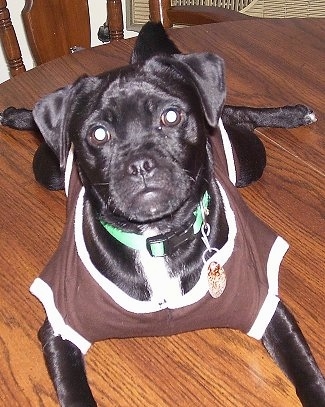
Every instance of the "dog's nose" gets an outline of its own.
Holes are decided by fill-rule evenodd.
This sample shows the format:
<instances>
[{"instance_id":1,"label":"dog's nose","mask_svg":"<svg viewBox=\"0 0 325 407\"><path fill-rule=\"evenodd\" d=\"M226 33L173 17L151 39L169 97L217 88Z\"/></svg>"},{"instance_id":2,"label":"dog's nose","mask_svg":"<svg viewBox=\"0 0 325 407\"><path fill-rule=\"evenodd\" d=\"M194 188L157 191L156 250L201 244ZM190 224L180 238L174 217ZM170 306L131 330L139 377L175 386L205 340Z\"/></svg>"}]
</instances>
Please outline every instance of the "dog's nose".
<instances>
[{"instance_id":1,"label":"dog's nose","mask_svg":"<svg viewBox=\"0 0 325 407\"><path fill-rule=\"evenodd\" d=\"M129 175L136 176L144 176L149 175L153 171L155 167L155 163L153 159L149 158L140 158L134 160L128 164L127 171Z\"/></svg>"}]
</instances>

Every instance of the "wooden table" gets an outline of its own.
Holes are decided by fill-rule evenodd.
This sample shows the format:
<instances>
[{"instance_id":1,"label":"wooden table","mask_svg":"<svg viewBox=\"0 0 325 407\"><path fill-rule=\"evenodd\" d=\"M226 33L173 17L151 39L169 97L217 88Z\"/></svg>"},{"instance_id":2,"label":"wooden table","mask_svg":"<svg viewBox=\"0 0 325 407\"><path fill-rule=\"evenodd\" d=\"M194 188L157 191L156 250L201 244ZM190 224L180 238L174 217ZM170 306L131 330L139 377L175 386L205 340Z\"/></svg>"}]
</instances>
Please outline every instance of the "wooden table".
<instances>
[{"instance_id":1,"label":"wooden table","mask_svg":"<svg viewBox=\"0 0 325 407\"><path fill-rule=\"evenodd\" d=\"M319 121L309 127L292 130L260 130L259 134L267 147L268 165L262 180L241 192L254 211L290 243L290 249L284 260L280 280L281 296L295 314L323 371L325 372L324 350L325 328L324 271L325 223L324 219L325 127L325 19L312 20L261 20L227 23L172 30L170 35L184 52L209 51L219 53L227 61L228 103L272 106L284 104L305 103L314 107ZM237 407L250 406L295 407L300 405L289 382L267 355L260 343L240 333L227 330L207 330L166 338L151 338L116 340L95 344L86 357L88 374L96 398L100 406L166 407L175 406L225 406ZM56 406L56 398L45 368L36 333L45 315L41 305L28 291L29 286L51 255L57 244L65 217L65 201L63 193L45 191L33 179L31 164L37 141L31 134L0 128L0 302L0 406ZM32 107L39 97L70 82L83 73L95 74L127 63L134 40L125 40L71 55L39 67L0 85L0 110L9 105Z\"/></svg>"}]
</instances>

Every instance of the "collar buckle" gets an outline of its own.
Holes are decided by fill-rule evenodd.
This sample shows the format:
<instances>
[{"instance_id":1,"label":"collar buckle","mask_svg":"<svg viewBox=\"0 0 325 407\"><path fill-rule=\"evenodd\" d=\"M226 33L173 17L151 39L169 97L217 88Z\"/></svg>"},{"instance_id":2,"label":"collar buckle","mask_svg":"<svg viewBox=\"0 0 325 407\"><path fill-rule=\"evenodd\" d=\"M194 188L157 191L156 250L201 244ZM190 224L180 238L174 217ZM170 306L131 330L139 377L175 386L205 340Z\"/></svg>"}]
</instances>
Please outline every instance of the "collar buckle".
<instances>
[{"instance_id":1,"label":"collar buckle","mask_svg":"<svg viewBox=\"0 0 325 407\"><path fill-rule=\"evenodd\" d=\"M186 230L182 230L174 232L169 232L165 234L160 234L146 239L146 246L148 251L152 257L162 257L168 254L172 253L181 245L191 238L193 234L193 224L191 224Z\"/></svg>"},{"instance_id":2,"label":"collar buckle","mask_svg":"<svg viewBox=\"0 0 325 407\"><path fill-rule=\"evenodd\" d=\"M146 238L146 247L149 253L152 257L162 257L166 255L166 243L168 246L168 239L174 234L172 233L169 233L165 234L161 234Z\"/></svg>"}]
</instances>

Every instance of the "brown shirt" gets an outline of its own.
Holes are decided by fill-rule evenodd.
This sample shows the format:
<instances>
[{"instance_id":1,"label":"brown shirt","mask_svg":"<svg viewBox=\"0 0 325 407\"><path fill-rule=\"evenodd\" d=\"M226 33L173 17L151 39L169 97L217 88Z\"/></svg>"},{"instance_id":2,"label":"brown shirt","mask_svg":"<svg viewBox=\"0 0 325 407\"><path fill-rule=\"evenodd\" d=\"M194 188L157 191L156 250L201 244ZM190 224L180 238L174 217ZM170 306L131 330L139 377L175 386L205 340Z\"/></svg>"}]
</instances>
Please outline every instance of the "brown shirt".
<instances>
[{"instance_id":1,"label":"brown shirt","mask_svg":"<svg viewBox=\"0 0 325 407\"><path fill-rule=\"evenodd\" d=\"M288 246L284 240L276 236L274 232L256 217L247 207L233 184L235 175L234 159L227 134L222 130L220 135L213 137L217 181L221 190L229 227L228 243L205 263L202 260L202 271L200 280L190 292L173 301L162 304L138 301L129 297L100 274L91 262L83 241L82 230L83 187L80 182L78 174L70 158L68 166L66 182L69 186L67 209L67 222L57 250L40 276L31 286L31 290L42 302L55 333L76 344L85 354L92 342L113 338L167 335L204 328L225 327L241 330L260 340L278 304L278 272L281 260ZM219 298L213 298L208 291L207 275L209 264L215 260L224 267L227 281L226 288Z\"/></svg>"}]
</instances>

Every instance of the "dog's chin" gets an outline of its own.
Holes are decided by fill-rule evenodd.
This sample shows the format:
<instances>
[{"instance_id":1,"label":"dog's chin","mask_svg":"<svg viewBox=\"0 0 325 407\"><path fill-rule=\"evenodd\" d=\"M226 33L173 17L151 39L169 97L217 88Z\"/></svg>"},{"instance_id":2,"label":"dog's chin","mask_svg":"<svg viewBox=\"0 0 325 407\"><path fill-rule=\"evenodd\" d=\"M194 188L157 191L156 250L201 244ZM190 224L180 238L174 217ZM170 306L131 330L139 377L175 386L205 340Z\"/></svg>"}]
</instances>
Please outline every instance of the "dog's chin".
<instances>
[{"instance_id":1,"label":"dog's chin","mask_svg":"<svg viewBox=\"0 0 325 407\"><path fill-rule=\"evenodd\" d=\"M145 223L152 222L163 218L170 215L178 209L182 202L179 199L175 200L175 196L167 193L163 193L159 190L151 190L143 191L133 196L125 212L125 214L130 221Z\"/></svg>"}]
</instances>

